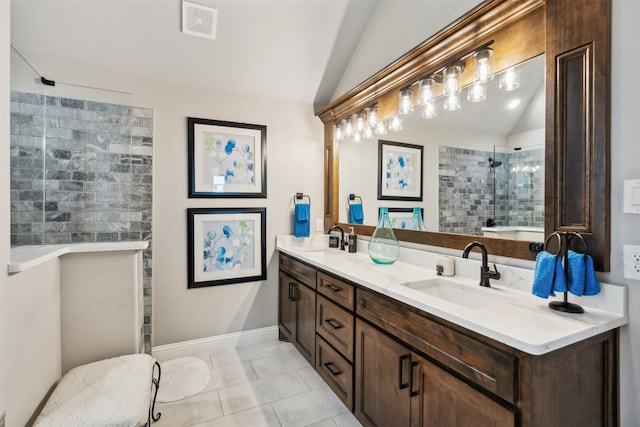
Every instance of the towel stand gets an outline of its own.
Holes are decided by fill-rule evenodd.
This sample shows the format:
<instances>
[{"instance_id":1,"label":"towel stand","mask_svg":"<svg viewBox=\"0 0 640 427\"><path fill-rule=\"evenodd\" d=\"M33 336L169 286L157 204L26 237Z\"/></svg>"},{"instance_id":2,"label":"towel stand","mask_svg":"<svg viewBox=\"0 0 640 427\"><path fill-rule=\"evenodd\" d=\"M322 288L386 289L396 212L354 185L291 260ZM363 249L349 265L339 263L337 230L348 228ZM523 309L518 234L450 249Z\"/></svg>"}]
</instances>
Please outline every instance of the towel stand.
<instances>
[{"instance_id":1,"label":"towel stand","mask_svg":"<svg viewBox=\"0 0 640 427\"><path fill-rule=\"evenodd\" d=\"M586 242L581 234L576 232L555 232L550 234L545 241L545 250L549 252L549 244L552 237L556 237L558 247L555 255L559 257L564 257L564 267L565 275L568 275L568 252L571 246L572 240L576 237L581 241L584 248L584 257L586 258L588 254L588 248ZM549 303L549 307L554 310L570 313L583 313L584 309L578 304L568 302L568 289L564 293L563 301L553 301Z\"/></svg>"}]
</instances>

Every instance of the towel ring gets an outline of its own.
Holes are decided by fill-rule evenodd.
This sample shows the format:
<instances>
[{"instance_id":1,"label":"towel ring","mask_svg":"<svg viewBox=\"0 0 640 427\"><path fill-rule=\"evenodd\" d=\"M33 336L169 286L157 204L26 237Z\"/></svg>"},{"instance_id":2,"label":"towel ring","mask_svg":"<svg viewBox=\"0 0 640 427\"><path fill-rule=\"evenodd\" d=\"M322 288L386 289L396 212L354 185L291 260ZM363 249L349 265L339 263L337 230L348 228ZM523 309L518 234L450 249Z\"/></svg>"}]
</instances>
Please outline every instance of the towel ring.
<instances>
[{"instance_id":1,"label":"towel ring","mask_svg":"<svg viewBox=\"0 0 640 427\"><path fill-rule=\"evenodd\" d=\"M558 248L556 252L556 256L560 256L562 252L562 239L559 233L557 232L553 232L555 233L550 234L545 241L545 251L546 249L548 253L549 252L548 247L549 249L549 241L553 236L557 237L558 243Z\"/></svg>"},{"instance_id":2,"label":"towel ring","mask_svg":"<svg viewBox=\"0 0 640 427\"><path fill-rule=\"evenodd\" d=\"M573 233L568 234L567 239L567 252L570 248L570 244L573 237L578 237L580 241L581 241L584 248L584 257L586 258L588 254L588 247L586 242L581 234L573 232Z\"/></svg>"},{"instance_id":3,"label":"towel ring","mask_svg":"<svg viewBox=\"0 0 640 427\"><path fill-rule=\"evenodd\" d=\"M357 199L358 199L360 204L362 204L362 198L359 196L354 195L356 194L349 194L348 198L347 199L347 204L349 205L354 204L353 202Z\"/></svg>"},{"instance_id":4,"label":"towel ring","mask_svg":"<svg viewBox=\"0 0 640 427\"><path fill-rule=\"evenodd\" d=\"M311 200L310 196L306 195L302 193L296 193L293 198L294 205L298 204L299 203L303 203L301 202L305 200L303 199L306 198L308 199L308 204L311 204Z\"/></svg>"}]
</instances>

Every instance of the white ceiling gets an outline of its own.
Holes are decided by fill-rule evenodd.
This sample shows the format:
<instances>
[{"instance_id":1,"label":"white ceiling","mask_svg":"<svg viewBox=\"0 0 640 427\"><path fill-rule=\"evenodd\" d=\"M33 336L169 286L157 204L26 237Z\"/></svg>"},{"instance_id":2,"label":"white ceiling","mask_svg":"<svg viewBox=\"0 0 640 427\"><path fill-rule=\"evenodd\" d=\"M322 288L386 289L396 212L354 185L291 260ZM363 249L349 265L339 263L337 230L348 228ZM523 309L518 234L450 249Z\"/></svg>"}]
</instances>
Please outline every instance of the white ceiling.
<instances>
[{"instance_id":1,"label":"white ceiling","mask_svg":"<svg viewBox=\"0 0 640 427\"><path fill-rule=\"evenodd\" d=\"M181 0L11 0L12 22L12 45L28 60L37 66L38 58L110 71L190 84L324 105L332 98L350 62L363 33L370 39L372 34L388 32L395 36L381 39L392 40L394 44L367 52L367 61L377 69L359 69L351 78L349 89L416 45L468 9L480 0L198 0L191 1L219 10L216 41L181 33ZM393 26L381 25L380 16L387 16L392 8L405 9L421 6L424 19L413 16L408 22L394 18ZM376 28L366 28L373 15ZM64 76L45 76L51 79L64 80ZM374 14L376 7L385 13ZM45 75L47 70L37 70Z\"/></svg>"}]
</instances>

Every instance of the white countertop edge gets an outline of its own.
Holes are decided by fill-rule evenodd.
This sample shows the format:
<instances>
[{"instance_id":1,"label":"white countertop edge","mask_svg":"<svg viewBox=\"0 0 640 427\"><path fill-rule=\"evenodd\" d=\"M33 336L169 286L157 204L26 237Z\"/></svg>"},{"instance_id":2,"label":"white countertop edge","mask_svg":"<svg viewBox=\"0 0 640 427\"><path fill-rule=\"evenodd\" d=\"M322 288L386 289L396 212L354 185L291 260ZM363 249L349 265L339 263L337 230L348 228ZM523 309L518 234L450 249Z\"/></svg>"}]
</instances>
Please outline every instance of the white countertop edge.
<instances>
[{"instance_id":1,"label":"white countertop edge","mask_svg":"<svg viewBox=\"0 0 640 427\"><path fill-rule=\"evenodd\" d=\"M50 260L66 254L73 253L107 252L118 251L135 251L147 249L149 245L149 241L129 241L125 242L105 242L85 243L16 247L11 249L11 260L8 266L8 273L13 274L25 271L44 263Z\"/></svg>"},{"instance_id":2,"label":"white countertop edge","mask_svg":"<svg viewBox=\"0 0 640 427\"><path fill-rule=\"evenodd\" d=\"M398 284L408 280L394 273L394 278L388 283L384 283L386 277L379 275L381 282L376 283L359 276L354 272L325 262L314 254L314 247L305 247L305 242L299 247L288 247L284 239L277 238L277 249L336 275L436 316L532 355L541 355L624 325L628 323L628 318L624 309L611 312L585 306L585 313L594 319L586 318L582 315L567 314L553 311L547 307L549 300L541 299L518 290L509 290L522 293L523 298L535 301L534 310L539 310L540 315L560 325L564 323L573 331L565 333L551 327L547 337L539 337L528 340L522 339L515 334L503 331L489 320L482 317L488 313L480 311L469 311L456 307L454 311L450 303L426 297L414 298L410 295L413 291ZM416 280L415 273L427 276L435 273L422 267L397 261L394 265L401 265L407 270L406 275ZM329 260L335 260L342 264L355 254L337 252L329 256ZM626 288L621 287L615 295L616 299L622 296L626 302ZM454 279L464 281L473 280L457 275ZM368 268L379 268L372 262Z\"/></svg>"}]
</instances>

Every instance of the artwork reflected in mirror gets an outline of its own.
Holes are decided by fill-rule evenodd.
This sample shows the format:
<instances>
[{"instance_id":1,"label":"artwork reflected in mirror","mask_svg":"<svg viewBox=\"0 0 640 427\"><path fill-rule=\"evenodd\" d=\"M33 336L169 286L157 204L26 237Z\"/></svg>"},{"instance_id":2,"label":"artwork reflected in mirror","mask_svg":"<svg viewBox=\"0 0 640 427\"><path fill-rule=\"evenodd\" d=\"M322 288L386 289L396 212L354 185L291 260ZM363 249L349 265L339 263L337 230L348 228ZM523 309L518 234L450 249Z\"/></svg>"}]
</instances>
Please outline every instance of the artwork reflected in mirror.
<instances>
[{"instance_id":1,"label":"artwork reflected in mirror","mask_svg":"<svg viewBox=\"0 0 640 427\"><path fill-rule=\"evenodd\" d=\"M379 140L423 146L423 163L422 202L393 201L394 208L422 208L425 231L453 233L521 240L542 241L544 233L544 216L545 60L543 55L516 66L519 83L509 91L500 89L501 81L505 84L506 71L498 74L486 85L486 98L481 102L472 102L471 88L463 88L460 97L460 108L454 111L445 111L443 98L435 100L428 113L432 118L426 118L423 106L417 106L410 114L396 116L400 121L400 129L390 130L387 124L386 133L358 140L344 138L340 143L340 222L349 222L348 194L356 193L363 199L363 224L376 226L379 207L391 207L390 202L380 198L377 189Z\"/></svg>"}]
</instances>

